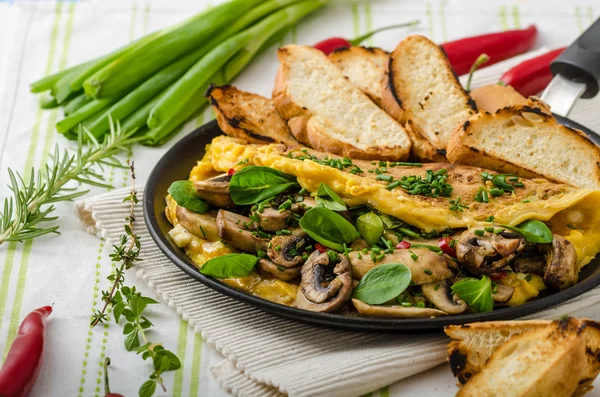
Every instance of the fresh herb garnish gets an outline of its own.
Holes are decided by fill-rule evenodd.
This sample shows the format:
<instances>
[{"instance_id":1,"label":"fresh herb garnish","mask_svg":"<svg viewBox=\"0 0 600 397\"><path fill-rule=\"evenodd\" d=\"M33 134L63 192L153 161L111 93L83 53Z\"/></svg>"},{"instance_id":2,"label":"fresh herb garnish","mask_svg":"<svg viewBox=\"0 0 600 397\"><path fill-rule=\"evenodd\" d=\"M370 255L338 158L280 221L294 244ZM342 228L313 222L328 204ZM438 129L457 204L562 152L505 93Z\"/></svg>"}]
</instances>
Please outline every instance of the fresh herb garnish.
<instances>
[{"instance_id":1,"label":"fresh herb garnish","mask_svg":"<svg viewBox=\"0 0 600 397\"><path fill-rule=\"evenodd\" d=\"M197 213L202 213L207 212L210 208L208 204L196 194L196 190L192 181L184 180L173 182L168 189L168 192L178 205L191 211Z\"/></svg>"},{"instance_id":2,"label":"fresh herb garnish","mask_svg":"<svg viewBox=\"0 0 600 397\"><path fill-rule=\"evenodd\" d=\"M300 160L310 160L322 165L324 165L354 174L362 173L363 172L359 167L354 164L351 159L347 157L341 158L330 158L327 156L322 159L320 159L316 156L309 154L307 149L301 149L303 154L298 156L294 156L292 152L288 153L288 157L293 159Z\"/></svg>"},{"instance_id":3,"label":"fresh herb garnish","mask_svg":"<svg viewBox=\"0 0 600 397\"><path fill-rule=\"evenodd\" d=\"M28 178L14 172L9 167L8 172L10 180L8 188L14 197L5 199L0 215L0 245L6 242L17 241L21 242L51 233L57 233L59 226L42 226L39 224L55 221L57 217L48 216L55 210L54 203L73 200L87 194L89 190L80 190L64 186L73 180L83 184L110 188L111 186L105 183L103 177L97 172L96 167L107 165L113 167L125 168L114 155L126 149L141 138L133 138L135 131L125 132L109 118L110 132L101 143L88 131L84 128L79 130L75 155L66 150L62 155L57 145L50 161L37 171L32 169ZM84 141L92 143L90 148L84 148Z\"/></svg>"},{"instance_id":4,"label":"fresh herb garnish","mask_svg":"<svg viewBox=\"0 0 600 397\"><path fill-rule=\"evenodd\" d=\"M475 201L479 202L480 203L489 203L489 195L488 190L482 187L480 187L475 197L474 196Z\"/></svg>"},{"instance_id":5,"label":"fresh herb garnish","mask_svg":"<svg viewBox=\"0 0 600 397\"><path fill-rule=\"evenodd\" d=\"M490 278L486 276L482 276L480 280L473 278L467 278L460 280L452 285L451 289L456 294L472 308L478 312L489 312L493 310L492 286Z\"/></svg>"},{"instance_id":6,"label":"fresh herb garnish","mask_svg":"<svg viewBox=\"0 0 600 397\"><path fill-rule=\"evenodd\" d=\"M520 182L518 177L513 175L499 174L493 175L488 172L482 172L481 175L483 182L491 182L494 187L489 190L489 194L494 197L498 197L503 195L506 193L510 193L514 191L516 187L523 187L525 186L523 182Z\"/></svg>"},{"instance_id":7,"label":"fresh herb garnish","mask_svg":"<svg viewBox=\"0 0 600 397\"><path fill-rule=\"evenodd\" d=\"M258 261L258 257L247 254L227 254L208 260L200 269L200 273L209 276L217 278L244 277L250 275L253 271Z\"/></svg>"},{"instance_id":8,"label":"fresh herb garnish","mask_svg":"<svg viewBox=\"0 0 600 397\"><path fill-rule=\"evenodd\" d=\"M551 243L553 239L552 232L545 223L535 219L531 219L524 222L520 224L516 227L507 225L500 225L505 228L513 231L520 234L524 237L527 242L534 243Z\"/></svg>"},{"instance_id":9,"label":"fresh herb garnish","mask_svg":"<svg viewBox=\"0 0 600 397\"><path fill-rule=\"evenodd\" d=\"M347 208L344 202L336 192L331 189L327 184L321 183L318 188L315 200L319 206L327 208L333 211L345 211Z\"/></svg>"},{"instance_id":10,"label":"fresh herb garnish","mask_svg":"<svg viewBox=\"0 0 600 397\"><path fill-rule=\"evenodd\" d=\"M132 268L135 262L141 260L139 257L141 246L139 238L133 231L133 226L135 219L134 209L138 201L136 194L134 164L129 164L132 183L131 194L123 200L130 202L130 211L124 226L125 234L121 236L120 245L113 245L113 252L110 256L116 266L111 275L107 277L112 283L111 288L102 292L103 307L92 315L90 327L109 320L106 310L111 307L115 323L119 324L123 317L126 321L122 332L127 336L124 341L125 349L139 353L143 360L150 358L153 364L153 371L150 375L148 380L143 383L138 391L140 396L148 397L153 395L158 383L165 392L166 390L162 376L164 372L176 370L181 367L180 361L176 355L163 347L160 343L154 343L148 340L146 333L149 328L153 326L150 320L145 316L144 311L147 305L158 303L153 299L144 296L133 287L124 286L125 270Z\"/></svg>"},{"instance_id":11,"label":"fresh herb garnish","mask_svg":"<svg viewBox=\"0 0 600 397\"><path fill-rule=\"evenodd\" d=\"M442 249L440 247L432 245L424 244L411 244L411 248L424 248L428 249L437 253L441 253L442 251Z\"/></svg>"},{"instance_id":12,"label":"fresh herb garnish","mask_svg":"<svg viewBox=\"0 0 600 397\"><path fill-rule=\"evenodd\" d=\"M301 228L312 238L323 245L341 252L344 250L343 244L349 244L361 236L353 225L340 215L335 212L323 207L315 207L306 212L299 222Z\"/></svg>"},{"instance_id":13,"label":"fresh herb garnish","mask_svg":"<svg viewBox=\"0 0 600 397\"><path fill-rule=\"evenodd\" d=\"M409 286L411 279L411 273L409 268L402 264L394 263L380 265L369 270L363 277L353 292L353 297L368 304L382 304L399 296Z\"/></svg>"},{"instance_id":14,"label":"fresh herb garnish","mask_svg":"<svg viewBox=\"0 0 600 397\"><path fill-rule=\"evenodd\" d=\"M446 169L441 169L435 172L427 169L425 178L416 175L408 176L403 176L400 180L399 186L403 188L408 193L412 195L421 195L429 197L437 197L441 196L448 197L451 195L453 189L451 185L446 182L448 177Z\"/></svg>"},{"instance_id":15,"label":"fresh herb garnish","mask_svg":"<svg viewBox=\"0 0 600 397\"><path fill-rule=\"evenodd\" d=\"M489 222L494 222L495 218L494 216L490 216L484 221Z\"/></svg>"},{"instance_id":16,"label":"fresh herb garnish","mask_svg":"<svg viewBox=\"0 0 600 397\"><path fill-rule=\"evenodd\" d=\"M356 226L362 238L366 241L369 246L375 245L380 239L384 231L384 224L380 216L373 212L368 212L358 218L356 222Z\"/></svg>"},{"instance_id":17,"label":"fresh herb garnish","mask_svg":"<svg viewBox=\"0 0 600 397\"><path fill-rule=\"evenodd\" d=\"M233 175L230 182L230 192L231 198L235 204L242 205L254 204L278 195L292 188L300 187L299 186L295 177L269 167L259 166L250 166L242 169Z\"/></svg>"},{"instance_id":18,"label":"fresh herb garnish","mask_svg":"<svg viewBox=\"0 0 600 397\"><path fill-rule=\"evenodd\" d=\"M465 205L464 205L459 201L461 201L461 197L458 197L458 198L454 200L450 200L450 210L452 211L456 211L463 212L464 209L469 209L469 207Z\"/></svg>"}]
</instances>

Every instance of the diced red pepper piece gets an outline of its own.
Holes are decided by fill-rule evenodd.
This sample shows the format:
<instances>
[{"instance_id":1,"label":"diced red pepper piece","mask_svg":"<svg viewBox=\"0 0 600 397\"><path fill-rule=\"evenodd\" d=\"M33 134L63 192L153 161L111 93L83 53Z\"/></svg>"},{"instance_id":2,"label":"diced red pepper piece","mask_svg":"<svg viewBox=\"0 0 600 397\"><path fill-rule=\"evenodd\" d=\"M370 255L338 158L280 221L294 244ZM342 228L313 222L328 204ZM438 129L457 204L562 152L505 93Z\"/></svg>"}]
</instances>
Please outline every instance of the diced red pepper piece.
<instances>
[{"instance_id":1,"label":"diced red pepper piece","mask_svg":"<svg viewBox=\"0 0 600 397\"><path fill-rule=\"evenodd\" d=\"M323 244L317 243L316 242L315 247L319 252L326 252L327 250L327 248L322 245Z\"/></svg>"},{"instance_id":2,"label":"diced red pepper piece","mask_svg":"<svg viewBox=\"0 0 600 397\"><path fill-rule=\"evenodd\" d=\"M229 176L234 175L236 171L232 168L230 168L227 173Z\"/></svg>"},{"instance_id":3,"label":"diced red pepper piece","mask_svg":"<svg viewBox=\"0 0 600 397\"><path fill-rule=\"evenodd\" d=\"M398 249L407 249L411 247L411 243L403 240L396 245L397 250Z\"/></svg>"},{"instance_id":4,"label":"diced red pepper piece","mask_svg":"<svg viewBox=\"0 0 600 397\"><path fill-rule=\"evenodd\" d=\"M438 241L438 245L441 250L446 254L455 258L457 257L457 255L455 249L451 246L453 239L452 237L448 236L444 237L443 237Z\"/></svg>"}]
</instances>

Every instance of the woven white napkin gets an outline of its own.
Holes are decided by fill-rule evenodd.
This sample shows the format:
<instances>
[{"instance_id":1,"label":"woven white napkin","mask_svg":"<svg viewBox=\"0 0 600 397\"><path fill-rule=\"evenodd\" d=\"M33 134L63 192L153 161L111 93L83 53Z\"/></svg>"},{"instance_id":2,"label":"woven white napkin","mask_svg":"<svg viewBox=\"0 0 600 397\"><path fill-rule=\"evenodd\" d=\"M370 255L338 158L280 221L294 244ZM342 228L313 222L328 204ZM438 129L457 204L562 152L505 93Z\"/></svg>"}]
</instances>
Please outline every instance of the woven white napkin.
<instances>
[{"instance_id":1,"label":"woven white napkin","mask_svg":"<svg viewBox=\"0 0 600 397\"><path fill-rule=\"evenodd\" d=\"M143 261L136 264L137 275L166 303L171 306L201 334L204 339L227 358L212 368L213 374L224 389L237 396L359 396L441 364L445 361L447 339L441 332L415 335L399 335L349 332L311 326L266 313L213 291L188 276L166 258L154 244L144 224L140 204L137 208L136 232L140 237ZM129 215L129 204L122 201L130 189L124 188L76 203L77 216L88 231L113 242L117 241L123 232L123 219ZM573 315L600 302L600 289L595 289L564 304L529 317L553 319L568 314ZM484 69L475 75L474 86L495 82L501 73L520 59L516 59ZM600 131L600 120L580 109L598 107L598 101L580 101L574 110L578 121ZM586 315L596 317L594 311L586 310ZM143 187L139 187L139 196L143 195Z\"/></svg>"}]
</instances>

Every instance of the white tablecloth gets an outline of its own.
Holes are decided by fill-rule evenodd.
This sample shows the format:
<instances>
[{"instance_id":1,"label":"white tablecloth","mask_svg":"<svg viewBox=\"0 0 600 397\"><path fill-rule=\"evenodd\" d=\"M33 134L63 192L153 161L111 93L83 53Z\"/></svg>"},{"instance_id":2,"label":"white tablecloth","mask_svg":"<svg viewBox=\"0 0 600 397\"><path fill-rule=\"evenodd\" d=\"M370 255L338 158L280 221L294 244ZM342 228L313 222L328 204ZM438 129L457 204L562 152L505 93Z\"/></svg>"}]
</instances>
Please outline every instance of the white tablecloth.
<instances>
[{"instance_id":1,"label":"white tablecloth","mask_svg":"<svg viewBox=\"0 0 600 397\"><path fill-rule=\"evenodd\" d=\"M22 318L29 311L43 305L54 304L54 311L49 324L45 361L33 396L75 395L88 396L103 395L100 361L107 355L112 359L111 383L113 390L128 395L136 395L139 386L150 372L150 366L134 354L125 351L120 327L113 324L89 330L90 313L99 305L99 292L109 284L104 278L110 273L109 247L81 229L73 216L73 205L62 203L57 206L62 235L45 237L23 244L12 243L0 246L0 362L4 356ZM21 171L43 164L54 144L66 147L72 145L54 131L53 126L62 115L59 111L39 111L37 97L29 93L28 84L39 77L106 52L145 33L176 22L216 1L89 1L84 2L22 1L0 1L0 196L8 196L6 167ZM540 31L538 46L553 48L568 44L600 14L600 3L591 0L561 1L528 0L514 1L419 1L386 0L367 3L337 2L303 23L286 37L285 42L312 43L333 35L353 37L371 28L418 18L423 24L410 32L424 34L439 42L479 33L526 26L535 22ZM216 352L202 341L172 309L162 304L150 308L150 316L155 325L152 338L163 342L182 359L183 369L164 378L169 392L156 395L191 396L225 396L211 377L208 367L220 361ZM383 389L372 395L449 396L455 393L454 381L447 367L443 366ZM277 63L272 50L254 62L234 83L243 89L269 95ZM169 144L159 148L134 147L133 157L136 162L139 181L143 181L156 161L168 148ZM408 31L384 32L366 43L390 50ZM106 169L106 177L116 188L128 183L127 174L120 170ZM188 124L181 135L210 119L212 114L209 110ZM591 116L585 103L575 111L574 118L585 123ZM147 294L152 294L131 273L128 280ZM592 310L590 316L599 318Z\"/></svg>"}]
</instances>

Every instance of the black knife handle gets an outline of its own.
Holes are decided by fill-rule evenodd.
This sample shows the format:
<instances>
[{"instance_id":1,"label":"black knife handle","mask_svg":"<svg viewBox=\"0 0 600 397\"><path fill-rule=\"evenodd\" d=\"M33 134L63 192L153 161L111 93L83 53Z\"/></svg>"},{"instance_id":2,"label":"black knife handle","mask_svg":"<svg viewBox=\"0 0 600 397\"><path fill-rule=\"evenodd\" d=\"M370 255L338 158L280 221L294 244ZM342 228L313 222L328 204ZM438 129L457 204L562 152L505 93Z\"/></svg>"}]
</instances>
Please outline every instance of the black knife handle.
<instances>
[{"instance_id":1,"label":"black knife handle","mask_svg":"<svg viewBox=\"0 0 600 397\"><path fill-rule=\"evenodd\" d=\"M589 28L552 62L550 67L553 75L559 74L568 79L586 84L586 90L581 97L584 98L592 98L597 94L600 88L600 17Z\"/></svg>"}]
</instances>

